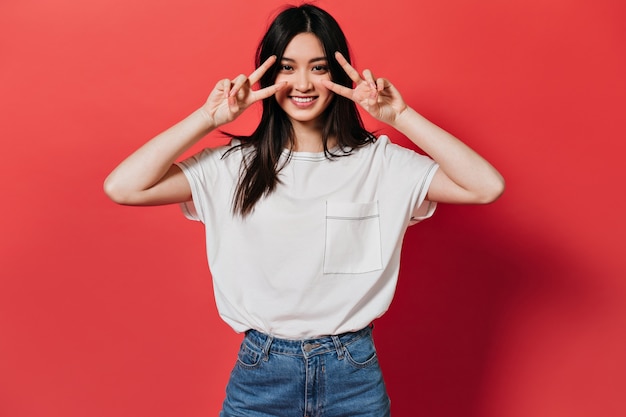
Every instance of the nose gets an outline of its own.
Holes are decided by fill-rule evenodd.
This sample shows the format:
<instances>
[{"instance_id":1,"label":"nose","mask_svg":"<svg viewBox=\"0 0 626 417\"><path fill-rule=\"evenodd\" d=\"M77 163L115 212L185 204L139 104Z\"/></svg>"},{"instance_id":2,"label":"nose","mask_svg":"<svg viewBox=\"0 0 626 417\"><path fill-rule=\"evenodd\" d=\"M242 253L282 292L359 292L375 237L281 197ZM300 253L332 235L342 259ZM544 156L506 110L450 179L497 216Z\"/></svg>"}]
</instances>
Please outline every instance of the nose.
<instances>
[{"instance_id":1,"label":"nose","mask_svg":"<svg viewBox=\"0 0 626 417\"><path fill-rule=\"evenodd\" d=\"M294 81L294 86L297 91L302 92L306 92L312 89L312 84L311 80L309 76L309 72L305 70L306 71L300 71L296 74L296 78Z\"/></svg>"}]
</instances>

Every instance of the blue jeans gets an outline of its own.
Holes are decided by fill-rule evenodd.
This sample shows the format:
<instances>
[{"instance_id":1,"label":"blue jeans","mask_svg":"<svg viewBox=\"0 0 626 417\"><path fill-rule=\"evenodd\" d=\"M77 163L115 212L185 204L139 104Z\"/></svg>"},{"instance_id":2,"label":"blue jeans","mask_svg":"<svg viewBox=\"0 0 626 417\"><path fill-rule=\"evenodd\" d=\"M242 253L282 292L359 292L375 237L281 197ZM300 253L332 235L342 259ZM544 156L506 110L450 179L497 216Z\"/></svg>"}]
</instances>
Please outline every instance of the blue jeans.
<instances>
[{"instance_id":1,"label":"blue jeans","mask_svg":"<svg viewBox=\"0 0 626 417\"><path fill-rule=\"evenodd\" d=\"M253 330L247 332L240 349L237 362L232 372L226 390L226 397L219 417L385 417L390 415L390 404L375 350L370 326L356 332L310 340L287 340L275 338Z\"/></svg>"}]
</instances>

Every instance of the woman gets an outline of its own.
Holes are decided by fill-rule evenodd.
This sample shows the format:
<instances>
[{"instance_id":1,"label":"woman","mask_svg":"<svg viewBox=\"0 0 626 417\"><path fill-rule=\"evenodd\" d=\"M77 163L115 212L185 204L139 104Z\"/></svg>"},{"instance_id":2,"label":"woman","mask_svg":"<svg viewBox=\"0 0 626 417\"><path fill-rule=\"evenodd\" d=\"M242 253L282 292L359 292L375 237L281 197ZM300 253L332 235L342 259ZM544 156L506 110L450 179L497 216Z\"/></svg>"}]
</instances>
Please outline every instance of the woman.
<instances>
[{"instance_id":1,"label":"woman","mask_svg":"<svg viewBox=\"0 0 626 417\"><path fill-rule=\"evenodd\" d=\"M371 322L387 310L395 291L402 238L408 226L431 216L437 203L490 203L504 191L503 178L487 161L450 134L429 122L407 105L392 83L365 70L360 74L351 65L346 39L336 21L327 12L308 4L286 9L275 18L257 49L256 69L252 74L219 81L202 107L141 147L118 166L105 181L105 192L119 204L150 205L181 203L186 216L205 223L208 255L219 314L236 332L246 332L228 386L221 416L389 416L389 403L371 335ZM205 150L184 161L176 162L183 152L213 130L232 121L256 101L263 101L263 113L257 129L249 136L233 136L229 146ZM428 157L390 143L386 136L375 137L363 127L356 105L401 132L427 153Z\"/></svg>"}]
</instances>

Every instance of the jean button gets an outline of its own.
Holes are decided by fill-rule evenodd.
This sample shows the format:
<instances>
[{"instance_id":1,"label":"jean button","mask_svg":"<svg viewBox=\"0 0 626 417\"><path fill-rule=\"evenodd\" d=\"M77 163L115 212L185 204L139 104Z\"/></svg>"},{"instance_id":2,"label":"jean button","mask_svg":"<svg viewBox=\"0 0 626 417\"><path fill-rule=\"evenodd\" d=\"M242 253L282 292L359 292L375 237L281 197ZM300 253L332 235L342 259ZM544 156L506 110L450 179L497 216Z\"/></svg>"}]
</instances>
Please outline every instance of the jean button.
<instances>
[{"instance_id":1,"label":"jean button","mask_svg":"<svg viewBox=\"0 0 626 417\"><path fill-rule=\"evenodd\" d=\"M319 347L321 345L318 343L305 343L303 347L304 350L307 354L315 348Z\"/></svg>"}]
</instances>

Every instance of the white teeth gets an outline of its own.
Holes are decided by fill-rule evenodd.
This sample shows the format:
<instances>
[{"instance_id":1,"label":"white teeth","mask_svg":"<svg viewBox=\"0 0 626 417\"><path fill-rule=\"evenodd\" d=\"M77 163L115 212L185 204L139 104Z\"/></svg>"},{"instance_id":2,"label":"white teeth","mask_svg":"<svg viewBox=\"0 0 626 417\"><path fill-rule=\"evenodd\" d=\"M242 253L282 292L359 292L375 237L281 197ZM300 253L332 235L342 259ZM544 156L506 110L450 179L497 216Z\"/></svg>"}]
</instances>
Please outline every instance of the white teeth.
<instances>
[{"instance_id":1,"label":"white teeth","mask_svg":"<svg viewBox=\"0 0 626 417\"><path fill-rule=\"evenodd\" d=\"M292 97L293 100L299 103L307 103L313 101L314 98L312 97Z\"/></svg>"}]
</instances>

